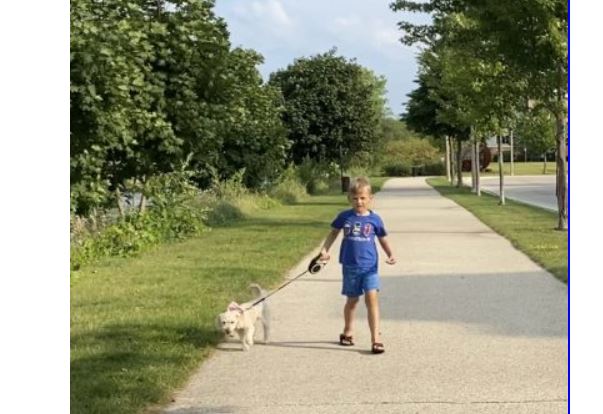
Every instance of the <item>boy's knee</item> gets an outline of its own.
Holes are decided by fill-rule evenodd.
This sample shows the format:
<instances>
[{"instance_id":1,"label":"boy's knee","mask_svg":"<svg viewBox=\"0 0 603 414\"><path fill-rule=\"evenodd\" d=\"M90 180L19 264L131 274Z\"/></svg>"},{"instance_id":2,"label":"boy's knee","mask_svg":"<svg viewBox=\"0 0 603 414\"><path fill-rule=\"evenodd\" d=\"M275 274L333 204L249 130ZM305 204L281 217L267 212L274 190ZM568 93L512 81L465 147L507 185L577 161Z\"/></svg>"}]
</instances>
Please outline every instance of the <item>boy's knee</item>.
<instances>
[{"instance_id":1,"label":"boy's knee","mask_svg":"<svg viewBox=\"0 0 603 414\"><path fill-rule=\"evenodd\" d=\"M378 300L378 290L374 289L376 290L370 290L365 293L365 302L368 303L373 302Z\"/></svg>"},{"instance_id":2,"label":"boy's knee","mask_svg":"<svg viewBox=\"0 0 603 414\"><path fill-rule=\"evenodd\" d=\"M359 297L348 297L347 299L347 303L350 305L355 306L359 301Z\"/></svg>"}]
</instances>

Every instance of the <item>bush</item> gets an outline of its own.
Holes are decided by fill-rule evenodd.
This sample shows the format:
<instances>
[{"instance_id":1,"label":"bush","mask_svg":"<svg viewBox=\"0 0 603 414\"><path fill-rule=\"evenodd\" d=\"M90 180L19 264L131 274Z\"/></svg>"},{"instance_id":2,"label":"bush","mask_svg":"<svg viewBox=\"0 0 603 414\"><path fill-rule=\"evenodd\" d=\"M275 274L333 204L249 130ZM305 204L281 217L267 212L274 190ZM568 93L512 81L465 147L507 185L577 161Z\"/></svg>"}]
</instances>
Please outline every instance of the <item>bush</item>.
<instances>
[{"instance_id":1,"label":"bush","mask_svg":"<svg viewBox=\"0 0 603 414\"><path fill-rule=\"evenodd\" d=\"M104 257L115 256L129 256L160 242L179 239L201 232L205 227L204 223L208 210L199 202L198 191L190 182L190 173L183 170L150 178L143 192L151 201L148 211L144 212L133 211L101 229L88 230L74 229L81 220L72 219L71 270L77 270L82 265Z\"/></svg>"},{"instance_id":2,"label":"bush","mask_svg":"<svg viewBox=\"0 0 603 414\"><path fill-rule=\"evenodd\" d=\"M305 187L308 194L323 194L340 188L340 171L336 164L324 162L316 161L308 157L305 157L301 164L296 167L296 170L299 180Z\"/></svg>"},{"instance_id":3,"label":"bush","mask_svg":"<svg viewBox=\"0 0 603 414\"><path fill-rule=\"evenodd\" d=\"M268 209L280 205L279 201L267 195L250 192L243 184L244 170L240 171L224 182L214 178L211 189L201 192L191 182L192 173L182 170L150 178L144 186L143 193L149 202L149 207L145 213L130 209L124 217L116 217L112 211L85 218L72 215L71 226L71 270L77 270L83 265L104 257L115 256L130 256L150 246L166 241L181 239L201 232L208 226L224 225L236 220L244 218L247 212L257 209ZM303 186L296 177L296 171L290 170L274 188L274 196L286 202L297 202L307 195Z\"/></svg>"},{"instance_id":4,"label":"bush","mask_svg":"<svg viewBox=\"0 0 603 414\"><path fill-rule=\"evenodd\" d=\"M387 164L383 166L384 174L387 176L401 177L410 176L412 171L411 166L407 164L401 163L390 163L392 164Z\"/></svg>"},{"instance_id":5,"label":"bush","mask_svg":"<svg viewBox=\"0 0 603 414\"><path fill-rule=\"evenodd\" d=\"M330 180L324 179L318 179L312 182L310 187L311 189L311 194L317 195L324 194L329 194L335 192L340 191L341 185L341 180L339 176L328 179Z\"/></svg>"},{"instance_id":6,"label":"bush","mask_svg":"<svg viewBox=\"0 0 603 414\"><path fill-rule=\"evenodd\" d=\"M297 175L295 168L296 167L290 166L284 173L277 183L269 191L270 196L286 204L294 204L306 198L308 194L305 186L300 181Z\"/></svg>"},{"instance_id":7,"label":"bush","mask_svg":"<svg viewBox=\"0 0 603 414\"><path fill-rule=\"evenodd\" d=\"M210 226L224 225L232 221L244 218L246 213L258 209L268 209L279 205L278 201L271 198L265 194L259 194L248 190L243 183L244 170L241 170L228 179L221 181L214 176L211 188L203 193L201 197L201 202L208 210L207 217L205 223Z\"/></svg>"},{"instance_id":8,"label":"bush","mask_svg":"<svg viewBox=\"0 0 603 414\"><path fill-rule=\"evenodd\" d=\"M440 176L445 174L445 165L441 162L435 162L437 163L433 163L425 165L425 170L424 168L425 175L436 176Z\"/></svg>"},{"instance_id":9,"label":"bush","mask_svg":"<svg viewBox=\"0 0 603 414\"><path fill-rule=\"evenodd\" d=\"M411 138L403 141L393 141L388 143L386 147L386 154L382 165L403 164L412 166L434 164L433 163L439 162L441 155L438 149L431 144L427 139Z\"/></svg>"},{"instance_id":10,"label":"bush","mask_svg":"<svg viewBox=\"0 0 603 414\"><path fill-rule=\"evenodd\" d=\"M234 205L231 201L223 200L218 200L209 210L205 223L210 226L219 226L224 225L235 220L242 219L244 215L240 208Z\"/></svg>"}]
</instances>

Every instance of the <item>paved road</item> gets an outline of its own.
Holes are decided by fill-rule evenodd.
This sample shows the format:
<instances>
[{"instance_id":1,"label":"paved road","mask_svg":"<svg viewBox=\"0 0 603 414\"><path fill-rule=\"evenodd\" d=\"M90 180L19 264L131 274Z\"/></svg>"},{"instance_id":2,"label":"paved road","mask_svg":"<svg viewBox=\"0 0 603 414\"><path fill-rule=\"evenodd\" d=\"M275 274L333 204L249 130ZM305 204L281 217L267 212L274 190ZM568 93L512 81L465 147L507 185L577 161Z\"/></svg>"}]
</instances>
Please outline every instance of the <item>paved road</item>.
<instances>
[{"instance_id":1,"label":"paved road","mask_svg":"<svg viewBox=\"0 0 603 414\"><path fill-rule=\"evenodd\" d=\"M340 267L333 262L318 274L301 278L270 298L273 315L273 342L267 345L258 344L246 353L239 351L239 344L226 342L198 370L165 411L172 414L219 413L281 414L348 413L501 413L518 414L529 413L558 414L567 412L567 287L534 263L466 211L430 188L421 177L389 180L376 198L375 210L381 214L390 232L389 238L399 261L394 267L381 264L383 286L381 294L382 330L386 351L382 356L369 354L370 340L365 311L361 306L357 318L356 347L340 347L336 341L342 327L342 308L344 300L340 294ZM296 275L304 269L311 255L307 256L289 274Z\"/></svg>"},{"instance_id":2,"label":"paved road","mask_svg":"<svg viewBox=\"0 0 603 414\"><path fill-rule=\"evenodd\" d=\"M556 181L556 175L541 175L537 176L504 176L505 192L505 197L551 210L558 211L556 194L555 195ZM480 181L482 190L499 196L499 177L487 176L482 176ZM465 182L470 183L471 178L465 178Z\"/></svg>"}]
</instances>

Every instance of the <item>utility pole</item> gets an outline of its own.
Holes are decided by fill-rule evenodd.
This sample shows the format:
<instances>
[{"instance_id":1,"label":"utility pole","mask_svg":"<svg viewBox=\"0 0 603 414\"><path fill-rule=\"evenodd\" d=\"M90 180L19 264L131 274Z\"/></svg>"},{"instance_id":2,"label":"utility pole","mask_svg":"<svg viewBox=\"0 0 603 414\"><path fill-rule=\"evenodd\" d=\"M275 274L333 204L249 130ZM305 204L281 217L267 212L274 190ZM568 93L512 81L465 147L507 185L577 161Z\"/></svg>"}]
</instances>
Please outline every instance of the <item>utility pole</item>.
<instances>
[{"instance_id":1,"label":"utility pole","mask_svg":"<svg viewBox=\"0 0 603 414\"><path fill-rule=\"evenodd\" d=\"M498 155L499 177L499 205L505 205L504 182L503 162L502 143L501 135L499 133L497 136Z\"/></svg>"},{"instance_id":2,"label":"utility pole","mask_svg":"<svg viewBox=\"0 0 603 414\"><path fill-rule=\"evenodd\" d=\"M514 132L512 128L510 131L510 175L514 177Z\"/></svg>"}]
</instances>

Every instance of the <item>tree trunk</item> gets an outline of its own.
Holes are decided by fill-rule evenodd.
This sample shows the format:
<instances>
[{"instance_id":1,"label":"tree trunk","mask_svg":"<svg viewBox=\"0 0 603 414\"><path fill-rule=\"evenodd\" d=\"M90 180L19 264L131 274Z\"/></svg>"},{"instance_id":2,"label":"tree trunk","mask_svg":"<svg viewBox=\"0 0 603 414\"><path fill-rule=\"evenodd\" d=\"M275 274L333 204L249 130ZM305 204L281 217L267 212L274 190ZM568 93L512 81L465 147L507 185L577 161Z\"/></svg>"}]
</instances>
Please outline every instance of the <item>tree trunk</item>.
<instances>
[{"instance_id":1,"label":"tree trunk","mask_svg":"<svg viewBox=\"0 0 603 414\"><path fill-rule=\"evenodd\" d=\"M144 213L146 209L146 199L144 195L145 194L141 194L141 198L139 203L138 210L139 213Z\"/></svg>"},{"instance_id":2,"label":"tree trunk","mask_svg":"<svg viewBox=\"0 0 603 414\"><path fill-rule=\"evenodd\" d=\"M114 194L115 194L115 198L120 217L125 217L125 213L124 208L122 204L122 198L121 193L119 189L119 187L116 187Z\"/></svg>"},{"instance_id":3,"label":"tree trunk","mask_svg":"<svg viewBox=\"0 0 603 414\"><path fill-rule=\"evenodd\" d=\"M450 137L450 147L451 151L450 155L451 165L451 185L453 185L458 170L457 168L455 150L456 141L457 140L452 137Z\"/></svg>"},{"instance_id":4,"label":"tree trunk","mask_svg":"<svg viewBox=\"0 0 603 414\"><path fill-rule=\"evenodd\" d=\"M510 175L514 177L514 132L512 128L510 131Z\"/></svg>"},{"instance_id":5,"label":"tree trunk","mask_svg":"<svg viewBox=\"0 0 603 414\"><path fill-rule=\"evenodd\" d=\"M446 158L445 162L446 172L447 179L449 183L452 183L451 166L451 155L450 142L450 138L449 136L445 136L446 154Z\"/></svg>"},{"instance_id":6,"label":"tree trunk","mask_svg":"<svg viewBox=\"0 0 603 414\"><path fill-rule=\"evenodd\" d=\"M97 209L98 208L94 207L90 216L91 230L94 234L95 233L98 231L98 220L97 222L98 214Z\"/></svg>"},{"instance_id":7,"label":"tree trunk","mask_svg":"<svg viewBox=\"0 0 603 414\"><path fill-rule=\"evenodd\" d=\"M479 141L476 139L474 143L474 149L476 164L476 192L477 196L481 196L480 179L480 163L479 150L480 148Z\"/></svg>"},{"instance_id":8,"label":"tree trunk","mask_svg":"<svg viewBox=\"0 0 603 414\"><path fill-rule=\"evenodd\" d=\"M543 160L544 158L543 165L543 174L546 174L547 170L547 157L546 150L543 154Z\"/></svg>"},{"instance_id":9,"label":"tree trunk","mask_svg":"<svg viewBox=\"0 0 603 414\"><path fill-rule=\"evenodd\" d=\"M503 162L502 145L500 133L497 137L498 155L499 177L499 205L505 205L504 182Z\"/></svg>"},{"instance_id":10,"label":"tree trunk","mask_svg":"<svg viewBox=\"0 0 603 414\"><path fill-rule=\"evenodd\" d=\"M567 230L567 220L568 216L567 212L568 208L567 203L567 153L565 127L565 121L562 112L557 111L556 118L556 165L557 169L556 176L556 190L558 209L558 230Z\"/></svg>"},{"instance_id":11,"label":"tree trunk","mask_svg":"<svg viewBox=\"0 0 603 414\"><path fill-rule=\"evenodd\" d=\"M470 143L469 141L469 146L471 161L471 178L472 192L476 192L477 185L476 172L476 163L474 146L475 142L472 136Z\"/></svg>"},{"instance_id":12,"label":"tree trunk","mask_svg":"<svg viewBox=\"0 0 603 414\"><path fill-rule=\"evenodd\" d=\"M460 188L462 187L462 141L459 139L457 139L456 157L457 177L457 187Z\"/></svg>"},{"instance_id":13,"label":"tree trunk","mask_svg":"<svg viewBox=\"0 0 603 414\"><path fill-rule=\"evenodd\" d=\"M138 208L138 212L140 213L144 213L146 209L146 198L144 194L144 191L146 183L146 177L144 177L140 180L142 185L141 193L141 197L140 202Z\"/></svg>"}]
</instances>

